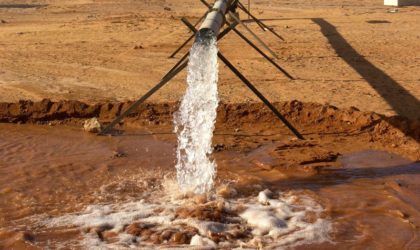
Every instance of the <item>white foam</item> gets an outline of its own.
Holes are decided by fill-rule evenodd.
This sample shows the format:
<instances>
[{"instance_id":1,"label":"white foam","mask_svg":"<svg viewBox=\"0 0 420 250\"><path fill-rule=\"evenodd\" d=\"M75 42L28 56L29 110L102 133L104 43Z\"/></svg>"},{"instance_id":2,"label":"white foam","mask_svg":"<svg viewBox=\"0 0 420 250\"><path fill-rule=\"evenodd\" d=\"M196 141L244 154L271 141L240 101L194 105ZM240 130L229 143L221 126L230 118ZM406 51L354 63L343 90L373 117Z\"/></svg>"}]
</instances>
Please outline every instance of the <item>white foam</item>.
<instances>
[{"instance_id":1,"label":"white foam","mask_svg":"<svg viewBox=\"0 0 420 250\"><path fill-rule=\"evenodd\" d=\"M228 248L247 247L281 248L299 245L328 241L328 235L331 230L331 223L327 220L323 219L319 216L323 210L321 206L308 197L289 194L284 194L275 199L269 190L265 190L256 197L224 200L226 210L235 211L236 207L246 207L245 211L239 215L227 218L225 223L210 221L201 221L195 218L177 218L175 212L178 207L195 207L193 199L174 200L174 198L157 193L155 203L143 201L130 202L122 204L94 205L87 207L82 213L66 215L58 218L48 219L42 223L50 227L77 226L84 228L93 228L105 226L112 227L112 231L119 233L119 241L112 244L107 244L99 239L97 233L85 233L85 239L79 243L90 249L113 249L138 248L144 246L150 246L149 243L142 243L140 238L127 234L122 231L125 225L137 222L157 225L156 229L163 230L167 228L181 228L187 225L197 229L198 233L191 241L191 245L214 248L218 245L207 237L213 234L233 233L240 228L252 228L252 240L238 239L234 242L228 242L218 243ZM309 212L313 215L314 221L307 221L306 218Z\"/></svg>"},{"instance_id":2,"label":"white foam","mask_svg":"<svg viewBox=\"0 0 420 250\"><path fill-rule=\"evenodd\" d=\"M86 208L85 211L80 214L67 215L62 217L52 219L47 222L50 226L56 227L60 226L71 225L87 227L97 227L108 226L113 227L115 231L122 230L123 226L131 222L139 220L139 219L148 218L153 214L153 210L158 206L153 204L147 204L142 200L137 202L131 202L120 205L91 205Z\"/></svg>"},{"instance_id":3,"label":"white foam","mask_svg":"<svg viewBox=\"0 0 420 250\"><path fill-rule=\"evenodd\" d=\"M317 218L315 222L307 222L305 218L308 212L315 212L316 216L319 217L322 211L322 207L314 202L308 197L300 197L300 204L296 202L296 196L292 196L276 199L268 199L269 192L266 190L259 193L257 201L259 203L249 205L247 210L240 215L253 229L254 236L270 236L273 240L267 244L280 247L289 245L293 246L317 242L328 241L328 233L331 229L331 223L321 218Z\"/></svg>"}]
</instances>

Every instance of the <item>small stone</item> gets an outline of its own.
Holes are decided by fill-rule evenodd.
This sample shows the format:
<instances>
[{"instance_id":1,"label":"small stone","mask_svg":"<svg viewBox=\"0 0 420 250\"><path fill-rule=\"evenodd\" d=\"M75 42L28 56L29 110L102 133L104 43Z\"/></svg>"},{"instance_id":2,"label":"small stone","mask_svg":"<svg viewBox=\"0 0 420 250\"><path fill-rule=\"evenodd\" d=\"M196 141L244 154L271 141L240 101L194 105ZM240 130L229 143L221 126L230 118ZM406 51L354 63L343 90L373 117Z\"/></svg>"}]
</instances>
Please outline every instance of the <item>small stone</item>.
<instances>
[{"instance_id":1,"label":"small stone","mask_svg":"<svg viewBox=\"0 0 420 250\"><path fill-rule=\"evenodd\" d=\"M85 131L92 133L98 133L102 130L102 126L100 122L99 122L97 118L92 118L85 121L83 126Z\"/></svg>"},{"instance_id":2,"label":"small stone","mask_svg":"<svg viewBox=\"0 0 420 250\"><path fill-rule=\"evenodd\" d=\"M164 7L164 10L166 11L170 11L173 10L169 7Z\"/></svg>"},{"instance_id":3,"label":"small stone","mask_svg":"<svg viewBox=\"0 0 420 250\"><path fill-rule=\"evenodd\" d=\"M173 234L170 240L170 242L177 244L188 244L188 237L186 233L181 232L177 232Z\"/></svg>"},{"instance_id":4,"label":"small stone","mask_svg":"<svg viewBox=\"0 0 420 250\"><path fill-rule=\"evenodd\" d=\"M273 194L270 190L266 189L265 190L260 192L258 196L258 202L263 205L269 205L269 200L273 195Z\"/></svg>"},{"instance_id":5,"label":"small stone","mask_svg":"<svg viewBox=\"0 0 420 250\"><path fill-rule=\"evenodd\" d=\"M224 150L225 146L224 144L216 144L213 146L213 150L216 152L219 152Z\"/></svg>"},{"instance_id":6,"label":"small stone","mask_svg":"<svg viewBox=\"0 0 420 250\"><path fill-rule=\"evenodd\" d=\"M237 194L237 190L229 185L223 185L217 189L217 194L226 199L228 198L232 198L236 196Z\"/></svg>"},{"instance_id":7,"label":"small stone","mask_svg":"<svg viewBox=\"0 0 420 250\"><path fill-rule=\"evenodd\" d=\"M24 231L26 232L20 232L16 234L15 238L19 240L28 241L33 242L34 241L34 237L31 233Z\"/></svg>"},{"instance_id":8,"label":"small stone","mask_svg":"<svg viewBox=\"0 0 420 250\"><path fill-rule=\"evenodd\" d=\"M202 237L199 235L194 235L191 240L190 245L193 246L207 246L215 248L217 247L217 244L213 241L207 238L203 237Z\"/></svg>"},{"instance_id":9,"label":"small stone","mask_svg":"<svg viewBox=\"0 0 420 250\"><path fill-rule=\"evenodd\" d=\"M126 157L127 155L125 153L117 151L113 151L112 153L113 153L112 157L113 159L118 158Z\"/></svg>"},{"instance_id":10,"label":"small stone","mask_svg":"<svg viewBox=\"0 0 420 250\"><path fill-rule=\"evenodd\" d=\"M256 166L261 169L264 170L269 171L273 169L274 167L274 166L266 162L258 160L253 160L255 161L252 161L255 165Z\"/></svg>"},{"instance_id":11,"label":"small stone","mask_svg":"<svg viewBox=\"0 0 420 250\"><path fill-rule=\"evenodd\" d=\"M102 234L104 241L111 243L113 243L117 241L118 241L118 234L116 232L112 231L106 231L102 233Z\"/></svg>"},{"instance_id":12,"label":"small stone","mask_svg":"<svg viewBox=\"0 0 420 250\"><path fill-rule=\"evenodd\" d=\"M153 233L155 234L150 235L150 241L154 244L161 244L162 242L160 239L160 235L157 233Z\"/></svg>"},{"instance_id":13,"label":"small stone","mask_svg":"<svg viewBox=\"0 0 420 250\"><path fill-rule=\"evenodd\" d=\"M145 230L141 231L141 235L142 237L147 236L149 236L153 234L153 231L149 229L143 229Z\"/></svg>"},{"instance_id":14,"label":"small stone","mask_svg":"<svg viewBox=\"0 0 420 250\"><path fill-rule=\"evenodd\" d=\"M173 232L170 230L165 230L165 232L164 230L160 236L159 235L159 240L162 242L169 241L172 236Z\"/></svg>"},{"instance_id":15,"label":"small stone","mask_svg":"<svg viewBox=\"0 0 420 250\"><path fill-rule=\"evenodd\" d=\"M141 49L145 48L141 45L137 45L133 47L135 48L134 49L138 50L136 49Z\"/></svg>"},{"instance_id":16,"label":"small stone","mask_svg":"<svg viewBox=\"0 0 420 250\"><path fill-rule=\"evenodd\" d=\"M195 200L193 201L197 204L203 204L207 202L208 201L207 196L208 195L203 194L201 195L195 195L193 200Z\"/></svg>"},{"instance_id":17,"label":"small stone","mask_svg":"<svg viewBox=\"0 0 420 250\"><path fill-rule=\"evenodd\" d=\"M135 223L133 224L132 224L126 227L125 232L132 235L136 236L140 236L138 235L142 234L142 228L139 223Z\"/></svg>"},{"instance_id":18,"label":"small stone","mask_svg":"<svg viewBox=\"0 0 420 250\"><path fill-rule=\"evenodd\" d=\"M0 23L4 24L7 23L5 20L1 19L0 22Z\"/></svg>"}]
</instances>

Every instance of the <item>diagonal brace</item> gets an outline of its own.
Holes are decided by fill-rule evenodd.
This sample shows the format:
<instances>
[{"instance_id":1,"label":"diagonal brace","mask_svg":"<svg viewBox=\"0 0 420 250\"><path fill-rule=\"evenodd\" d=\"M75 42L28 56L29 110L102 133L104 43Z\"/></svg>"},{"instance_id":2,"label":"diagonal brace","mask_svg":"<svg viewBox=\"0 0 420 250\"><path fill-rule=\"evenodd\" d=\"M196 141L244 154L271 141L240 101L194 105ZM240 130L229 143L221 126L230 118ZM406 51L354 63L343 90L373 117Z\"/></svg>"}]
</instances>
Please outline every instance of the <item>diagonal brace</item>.
<instances>
[{"instance_id":1,"label":"diagonal brace","mask_svg":"<svg viewBox=\"0 0 420 250\"><path fill-rule=\"evenodd\" d=\"M195 36L195 34L192 34L185 42L170 55L169 58L174 58L176 54L184 48ZM195 27L205 18L208 13L208 11L195 23L194 27Z\"/></svg>"},{"instance_id":2,"label":"diagonal brace","mask_svg":"<svg viewBox=\"0 0 420 250\"><path fill-rule=\"evenodd\" d=\"M188 64L188 60L189 52L188 52L179 60L177 64L175 64L161 80L161 81L135 102L126 110L121 114L117 117L100 132L99 135L104 135L111 131L115 125L116 125L127 116L133 112L136 108L161 88L174 77L185 68ZM229 33L237 24L236 23L229 26L219 34L218 39L219 40ZM190 23L184 18L181 19L185 23Z\"/></svg>"},{"instance_id":3,"label":"diagonal brace","mask_svg":"<svg viewBox=\"0 0 420 250\"><path fill-rule=\"evenodd\" d=\"M261 55L267 60L275 67L280 71L287 77L291 80L294 80L294 77L292 76L285 70L272 59L260 49L246 37L239 31L235 28L233 28L233 31L247 43L253 48Z\"/></svg>"},{"instance_id":4,"label":"diagonal brace","mask_svg":"<svg viewBox=\"0 0 420 250\"><path fill-rule=\"evenodd\" d=\"M229 10L228 13L229 16L238 23L250 33L258 42L262 46L275 58L278 58L277 54L269 48L269 46L265 43L250 29L237 17ZM205 1L207 0L199 0L210 9L212 8L210 4Z\"/></svg>"},{"instance_id":5,"label":"diagonal brace","mask_svg":"<svg viewBox=\"0 0 420 250\"><path fill-rule=\"evenodd\" d=\"M256 17L251 13L246 8L241 2L238 2L238 7L247 14L261 27L263 27L268 30L272 33L277 37L283 41L284 41L284 38L276 32L275 33L274 29L268 26L263 22Z\"/></svg>"},{"instance_id":6,"label":"diagonal brace","mask_svg":"<svg viewBox=\"0 0 420 250\"><path fill-rule=\"evenodd\" d=\"M299 139L304 139L304 138L297 129L293 127L293 126L270 102L248 79L243 75L240 72L237 68L232 65L226 57L224 57L222 53L218 52L218 56L233 73L238 76L239 79L258 97L283 123L288 129L292 131L295 136ZM198 33L195 27L185 19L183 21L194 33Z\"/></svg>"}]
</instances>

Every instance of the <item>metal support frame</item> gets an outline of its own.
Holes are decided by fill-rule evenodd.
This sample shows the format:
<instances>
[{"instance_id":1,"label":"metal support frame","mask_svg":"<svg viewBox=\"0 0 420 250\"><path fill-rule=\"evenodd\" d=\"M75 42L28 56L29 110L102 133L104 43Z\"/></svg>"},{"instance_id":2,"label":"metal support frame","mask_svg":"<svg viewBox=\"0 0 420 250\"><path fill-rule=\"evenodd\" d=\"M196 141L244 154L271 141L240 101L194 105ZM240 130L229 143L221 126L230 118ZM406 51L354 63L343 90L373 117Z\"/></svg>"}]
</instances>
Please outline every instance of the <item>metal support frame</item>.
<instances>
[{"instance_id":1,"label":"metal support frame","mask_svg":"<svg viewBox=\"0 0 420 250\"><path fill-rule=\"evenodd\" d=\"M248 14L248 19L253 19L258 25L264 31L268 30L284 42L284 38L276 32L275 33L274 29L266 25L266 24L256 17L255 17L239 0L235 2L239 8L240 9L247 14ZM278 57L260 38L251 30L240 20L234 20L240 23L247 31L251 33L254 38L275 58L278 59ZM180 46L169 56L169 58L173 58L194 38L194 35L192 35ZM208 10L194 25L195 28L206 16L208 12ZM204 0L200 0L207 8L211 9L211 5ZM236 16L231 13L228 14L232 16L232 18L237 19ZM278 66L274 65L277 68L282 71ZM289 76L287 76L291 79L294 79ZM254 46L250 44L253 48ZM287 75L287 73L283 72L284 73Z\"/></svg>"},{"instance_id":2,"label":"metal support frame","mask_svg":"<svg viewBox=\"0 0 420 250\"><path fill-rule=\"evenodd\" d=\"M268 30L272 33L277 37L283 41L284 41L284 38L276 32L275 33L274 29L268 26L263 22L252 14L249 9L248 11L245 6L240 2L238 2L238 7L252 18L265 32L266 28Z\"/></svg>"},{"instance_id":3,"label":"metal support frame","mask_svg":"<svg viewBox=\"0 0 420 250\"><path fill-rule=\"evenodd\" d=\"M228 15L234 20L247 30L258 42L258 43L266 49L274 58L278 59L278 57L276 53L270 49L268 45L264 42L250 29L237 17L229 10L228 11ZM212 8L210 4L205 0L199 0L210 9ZM236 0L235 4L238 4L238 7L240 3L241 2L237 1Z\"/></svg>"},{"instance_id":4,"label":"metal support frame","mask_svg":"<svg viewBox=\"0 0 420 250\"><path fill-rule=\"evenodd\" d=\"M195 34L192 34L184 43L169 56L169 58L174 58L176 54L184 48L195 36Z\"/></svg>"},{"instance_id":5,"label":"metal support frame","mask_svg":"<svg viewBox=\"0 0 420 250\"><path fill-rule=\"evenodd\" d=\"M195 36L195 34L192 34L185 42L172 53L169 57L170 58L174 58L176 54L184 48ZM208 13L208 11L194 24L194 28L195 27L205 18ZM188 31L191 32L191 30Z\"/></svg>"},{"instance_id":6,"label":"metal support frame","mask_svg":"<svg viewBox=\"0 0 420 250\"><path fill-rule=\"evenodd\" d=\"M98 134L103 135L108 133L121 121L127 116L133 112L138 106L144 102L157 91L161 88L174 77L185 68L188 64L188 60L186 60L188 57L190 52L187 52L168 72L161 80L161 81L135 102L126 110L117 117L109 124ZM219 34L217 39L220 40L232 30L237 24L232 24L226 28ZM186 24L187 23L191 25L185 18L180 19ZM195 31L194 34L195 36Z\"/></svg>"},{"instance_id":7,"label":"metal support frame","mask_svg":"<svg viewBox=\"0 0 420 250\"><path fill-rule=\"evenodd\" d=\"M116 118L101 131L99 135L104 135L112 130L114 126L118 124L123 119L135 110L138 106L144 102L167 83L186 67L188 64L188 60L189 52L187 52L168 72L160 81L160 82L151 89ZM292 131L295 136L300 139L304 139L297 129L285 118L255 86L233 65L229 61L221 52L218 52L218 56L224 63L247 87L271 110L288 129ZM236 22L232 24L226 23L230 26L226 28L218 35L217 40L220 40L232 30L271 63L278 69L286 75L290 79L294 78L283 69L240 32L235 27L239 24L246 26L232 14L230 10L228 12ZM197 30L186 18L182 18L183 23L194 33L179 49L173 53L173 56L179 52L196 34ZM210 8L212 7L204 0L199 0ZM239 0L235 1L240 4ZM252 31L250 32L256 36Z\"/></svg>"},{"instance_id":8,"label":"metal support frame","mask_svg":"<svg viewBox=\"0 0 420 250\"><path fill-rule=\"evenodd\" d=\"M126 110L116 118L101 131L100 134L103 135L111 131L115 125L119 123L123 118L127 116L131 113L141 104L161 88L174 77L180 72L188 65L188 61L183 59L184 62L183 62L177 67L172 68L161 80L161 81L134 103Z\"/></svg>"},{"instance_id":9,"label":"metal support frame","mask_svg":"<svg viewBox=\"0 0 420 250\"><path fill-rule=\"evenodd\" d=\"M231 64L227 58L223 56L223 55L219 50L218 55L218 56L224 63L242 82L261 100L279 119L288 129L292 131L295 136L299 139L304 139L304 137L300 133L271 103L245 76L232 64ZM195 33L197 32L196 28L190 23L185 19L183 19L183 22Z\"/></svg>"},{"instance_id":10,"label":"metal support frame","mask_svg":"<svg viewBox=\"0 0 420 250\"><path fill-rule=\"evenodd\" d=\"M253 48L261 55L266 59L275 67L280 71L287 77L291 80L295 80L293 76L292 76L285 70L267 55L261 50L251 41L235 28L233 28L233 31L241 38Z\"/></svg>"},{"instance_id":11,"label":"metal support frame","mask_svg":"<svg viewBox=\"0 0 420 250\"><path fill-rule=\"evenodd\" d=\"M275 67L280 71L287 77L292 80L295 80L293 76L292 76L285 70L272 59L260 49L250 40L247 38L239 31L234 27L233 30L240 37L253 48L266 59ZM240 22L247 30L248 28L232 13L229 9L228 14L233 17L236 22ZM204 0L200 0L201 2L209 8L211 8L211 5ZM270 52L271 50L261 41L258 37L258 41L263 44ZM240 0L236 0L234 4L240 4ZM225 22L229 25L228 21ZM253 32L252 35L256 36Z\"/></svg>"}]
</instances>

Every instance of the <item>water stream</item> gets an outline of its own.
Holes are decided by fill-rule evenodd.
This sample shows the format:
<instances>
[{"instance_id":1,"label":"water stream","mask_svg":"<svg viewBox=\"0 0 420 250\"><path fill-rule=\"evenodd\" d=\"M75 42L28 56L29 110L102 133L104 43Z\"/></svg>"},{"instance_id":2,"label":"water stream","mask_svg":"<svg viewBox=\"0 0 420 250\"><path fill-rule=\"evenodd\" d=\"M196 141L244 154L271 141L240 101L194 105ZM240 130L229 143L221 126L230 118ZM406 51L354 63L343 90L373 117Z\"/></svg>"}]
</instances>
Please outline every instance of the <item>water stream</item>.
<instances>
[{"instance_id":1,"label":"water stream","mask_svg":"<svg viewBox=\"0 0 420 250\"><path fill-rule=\"evenodd\" d=\"M182 99L179 111L174 116L175 131L178 137L177 158L177 162L176 166L178 183L181 191L186 192L203 193L208 191L212 188L216 170L216 163L210 157L212 150L212 140L216 115L216 110L219 103L217 85L218 78L217 45L216 38L211 31L199 33L191 49L188 67L187 86L186 93Z\"/></svg>"}]
</instances>

